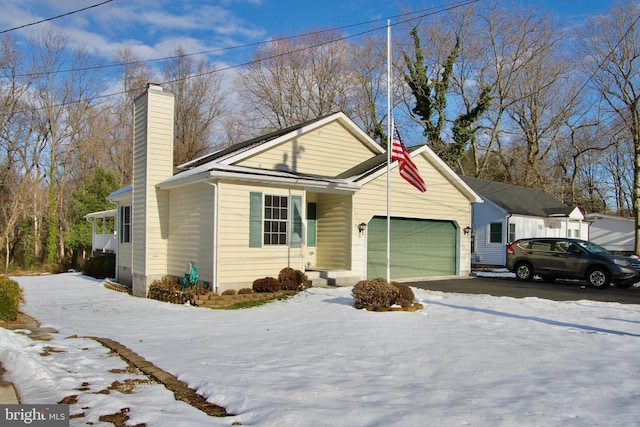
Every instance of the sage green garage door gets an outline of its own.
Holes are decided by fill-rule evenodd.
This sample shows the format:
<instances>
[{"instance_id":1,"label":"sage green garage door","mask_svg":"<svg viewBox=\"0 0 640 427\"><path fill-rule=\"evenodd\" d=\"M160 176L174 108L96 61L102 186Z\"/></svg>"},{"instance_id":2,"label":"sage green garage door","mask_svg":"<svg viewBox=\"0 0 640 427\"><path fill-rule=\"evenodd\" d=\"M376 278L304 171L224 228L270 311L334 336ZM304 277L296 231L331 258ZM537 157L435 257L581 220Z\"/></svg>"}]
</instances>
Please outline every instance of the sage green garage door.
<instances>
[{"instance_id":1,"label":"sage green garage door","mask_svg":"<svg viewBox=\"0 0 640 427\"><path fill-rule=\"evenodd\" d=\"M409 219L391 219L390 252L390 270L392 279L455 275L457 270L456 258L457 252L456 248L457 236L456 228L452 222L444 221ZM369 223L367 229L367 278L372 279L379 277L386 278L387 250L387 217L374 217Z\"/></svg>"}]
</instances>

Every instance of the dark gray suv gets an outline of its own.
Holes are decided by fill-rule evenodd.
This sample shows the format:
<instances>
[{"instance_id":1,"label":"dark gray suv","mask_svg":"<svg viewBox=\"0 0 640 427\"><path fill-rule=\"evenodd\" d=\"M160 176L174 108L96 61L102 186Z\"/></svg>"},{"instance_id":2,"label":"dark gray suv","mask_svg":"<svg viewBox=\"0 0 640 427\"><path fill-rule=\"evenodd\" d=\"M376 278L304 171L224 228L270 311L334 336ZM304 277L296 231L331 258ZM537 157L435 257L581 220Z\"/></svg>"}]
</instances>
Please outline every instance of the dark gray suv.
<instances>
[{"instance_id":1,"label":"dark gray suv","mask_svg":"<svg viewBox=\"0 0 640 427\"><path fill-rule=\"evenodd\" d=\"M610 283L622 288L629 288L635 283L640 281L640 259L615 255L598 245L584 240L561 238L529 238L515 241L507 246L506 261L506 266L520 280L527 281L533 279L534 275L540 276L543 280L551 282L559 278L585 280L589 286L603 289L608 287Z\"/></svg>"}]
</instances>

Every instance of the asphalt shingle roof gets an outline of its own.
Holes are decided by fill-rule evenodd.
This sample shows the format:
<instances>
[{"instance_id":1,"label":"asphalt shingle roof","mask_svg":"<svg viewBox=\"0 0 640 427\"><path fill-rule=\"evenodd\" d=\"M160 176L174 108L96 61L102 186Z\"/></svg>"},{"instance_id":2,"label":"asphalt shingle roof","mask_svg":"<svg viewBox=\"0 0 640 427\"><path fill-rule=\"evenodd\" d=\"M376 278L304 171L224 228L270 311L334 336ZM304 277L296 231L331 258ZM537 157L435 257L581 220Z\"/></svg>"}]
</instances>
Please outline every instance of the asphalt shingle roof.
<instances>
[{"instance_id":1,"label":"asphalt shingle roof","mask_svg":"<svg viewBox=\"0 0 640 427\"><path fill-rule=\"evenodd\" d=\"M514 214L544 217L554 216L558 215L563 216L568 216L575 208L564 205L561 201L539 189L525 187L490 181L466 176L460 176L463 181L483 198L491 201L508 212Z\"/></svg>"}]
</instances>

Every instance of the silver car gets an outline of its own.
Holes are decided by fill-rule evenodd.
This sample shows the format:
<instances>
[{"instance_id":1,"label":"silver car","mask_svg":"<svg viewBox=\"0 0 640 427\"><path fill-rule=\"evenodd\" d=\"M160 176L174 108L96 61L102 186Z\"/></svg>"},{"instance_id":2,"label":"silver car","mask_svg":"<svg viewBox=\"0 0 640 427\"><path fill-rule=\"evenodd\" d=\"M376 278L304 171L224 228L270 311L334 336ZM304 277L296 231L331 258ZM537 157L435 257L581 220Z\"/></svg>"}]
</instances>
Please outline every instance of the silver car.
<instances>
[{"instance_id":1,"label":"silver car","mask_svg":"<svg viewBox=\"0 0 640 427\"><path fill-rule=\"evenodd\" d=\"M506 262L506 268L515 273L517 278L524 281L532 280L535 274L546 281L551 282L559 278L585 280L589 286L603 289L609 287L611 282L617 287L628 288L640 281L640 259L615 255L595 243L577 239L559 238L529 238L519 240L507 245Z\"/></svg>"}]
</instances>

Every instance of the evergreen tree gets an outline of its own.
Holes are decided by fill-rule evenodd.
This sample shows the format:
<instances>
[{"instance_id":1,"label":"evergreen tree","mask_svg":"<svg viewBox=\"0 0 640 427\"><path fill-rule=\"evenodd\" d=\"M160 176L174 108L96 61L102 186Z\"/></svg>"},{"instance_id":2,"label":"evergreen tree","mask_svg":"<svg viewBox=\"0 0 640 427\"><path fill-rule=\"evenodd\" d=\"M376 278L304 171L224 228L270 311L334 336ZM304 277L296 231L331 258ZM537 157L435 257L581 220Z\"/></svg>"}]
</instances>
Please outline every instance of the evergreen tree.
<instances>
[{"instance_id":1,"label":"evergreen tree","mask_svg":"<svg viewBox=\"0 0 640 427\"><path fill-rule=\"evenodd\" d=\"M118 188L118 180L115 173L103 167L98 166L91 177L81 186L75 190L71 194L69 211L71 224L69 232L65 241L68 247L72 249L74 254L72 262L74 262L79 251L86 249L91 247L92 237L92 229L91 224L83 217L88 213L106 210L114 208L106 199L107 196Z\"/></svg>"}]
</instances>

